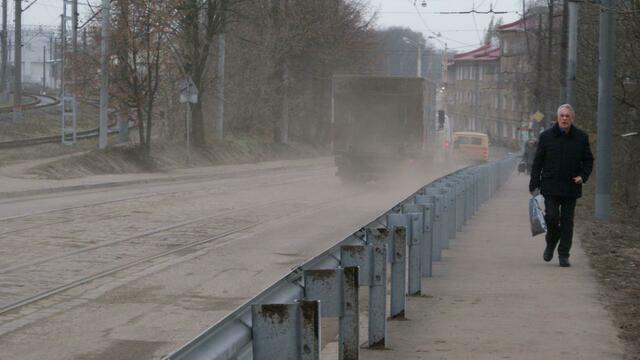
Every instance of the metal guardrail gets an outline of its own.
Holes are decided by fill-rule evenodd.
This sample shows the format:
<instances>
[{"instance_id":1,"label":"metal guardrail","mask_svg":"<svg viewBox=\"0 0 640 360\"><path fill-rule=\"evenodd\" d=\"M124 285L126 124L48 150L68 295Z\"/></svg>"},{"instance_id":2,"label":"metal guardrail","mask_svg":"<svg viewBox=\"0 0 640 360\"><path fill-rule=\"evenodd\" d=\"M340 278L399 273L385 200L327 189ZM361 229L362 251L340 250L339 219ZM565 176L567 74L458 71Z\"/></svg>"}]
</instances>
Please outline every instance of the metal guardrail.
<instances>
[{"instance_id":1,"label":"metal guardrail","mask_svg":"<svg viewBox=\"0 0 640 360\"><path fill-rule=\"evenodd\" d=\"M368 347L383 349L386 343L387 302L387 285L391 287L389 318L403 318L405 313L406 296L421 294L421 278L432 276L432 263L441 259L442 250L449 248L449 242L482 204L493 196L513 171L517 162L514 156L495 162L464 168L427 184L394 207L321 254L308 261L212 326L164 359L169 360L249 360L320 359L320 322L322 317L339 317L339 359L344 360L359 359L359 319L358 286L369 287L368 322ZM386 272L390 264L390 275Z\"/></svg>"}]
</instances>

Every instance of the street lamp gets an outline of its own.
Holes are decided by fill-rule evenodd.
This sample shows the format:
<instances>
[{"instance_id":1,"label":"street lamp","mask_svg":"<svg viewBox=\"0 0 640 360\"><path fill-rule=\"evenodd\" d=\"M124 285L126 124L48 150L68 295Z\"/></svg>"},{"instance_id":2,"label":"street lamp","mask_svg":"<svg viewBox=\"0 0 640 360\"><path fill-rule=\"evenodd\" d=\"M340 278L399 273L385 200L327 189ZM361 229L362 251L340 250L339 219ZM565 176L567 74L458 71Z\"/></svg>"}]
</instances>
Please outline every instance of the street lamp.
<instances>
[{"instance_id":1,"label":"street lamp","mask_svg":"<svg viewBox=\"0 0 640 360\"><path fill-rule=\"evenodd\" d=\"M413 46L417 48L417 68L416 75L418 78L422 77L422 73L421 70L422 66L421 61L422 55L421 53L422 45L406 37L401 38L405 43Z\"/></svg>"}]
</instances>

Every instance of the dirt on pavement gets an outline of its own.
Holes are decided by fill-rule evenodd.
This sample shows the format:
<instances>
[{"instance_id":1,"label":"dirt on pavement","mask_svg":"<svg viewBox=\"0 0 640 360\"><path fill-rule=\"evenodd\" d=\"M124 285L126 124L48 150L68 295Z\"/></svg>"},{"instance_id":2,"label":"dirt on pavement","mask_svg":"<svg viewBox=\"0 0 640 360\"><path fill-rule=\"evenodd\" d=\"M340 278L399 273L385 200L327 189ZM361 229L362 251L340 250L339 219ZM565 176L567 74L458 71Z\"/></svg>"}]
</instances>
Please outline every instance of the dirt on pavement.
<instances>
[{"instance_id":1,"label":"dirt on pavement","mask_svg":"<svg viewBox=\"0 0 640 360\"><path fill-rule=\"evenodd\" d=\"M610 221L602 221L594 218L594 202L595 186L593 181L585 186L585 196L579 200L576 212L576 230L593 267L597 274L598 280L604 287L603 297L607 306L608 311L613 315L618 331L618 335L627 346L627 352L629 359L640 360L640 278L639 274L640 268L640 219L632 217L622 204L613 204L612 216Z\"/></svg>"}]
</instances>

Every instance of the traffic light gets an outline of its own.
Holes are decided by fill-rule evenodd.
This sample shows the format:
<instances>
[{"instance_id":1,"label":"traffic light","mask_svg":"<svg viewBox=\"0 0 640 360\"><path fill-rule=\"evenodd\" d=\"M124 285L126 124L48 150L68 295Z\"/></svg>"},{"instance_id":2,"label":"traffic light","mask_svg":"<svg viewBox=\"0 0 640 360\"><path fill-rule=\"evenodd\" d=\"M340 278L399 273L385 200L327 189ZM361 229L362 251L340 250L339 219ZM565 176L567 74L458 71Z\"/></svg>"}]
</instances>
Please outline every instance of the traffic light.
<instances>
[{"instance_id":1,"label":"traffic light","mask_svg":"<svg viewBox=\"0 0 640 360\"><path fill-rule=\"evenodd\" d=\"M444 128L445 118L445 114L444 110L439 110L438 113L438 129L441 130Z\"/></svg>"}]
</instances>

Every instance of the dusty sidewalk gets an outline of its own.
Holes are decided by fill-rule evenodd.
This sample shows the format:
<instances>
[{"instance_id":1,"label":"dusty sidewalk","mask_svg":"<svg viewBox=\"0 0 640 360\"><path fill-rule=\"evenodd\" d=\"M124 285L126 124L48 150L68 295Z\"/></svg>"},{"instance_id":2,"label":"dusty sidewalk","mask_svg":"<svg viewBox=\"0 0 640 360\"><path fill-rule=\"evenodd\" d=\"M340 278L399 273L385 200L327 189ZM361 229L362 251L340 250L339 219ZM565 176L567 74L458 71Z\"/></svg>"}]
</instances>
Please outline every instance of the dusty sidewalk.
<instances>
[{"instance_id":1,"label":"dusty sidewalk","mask_svg":"<svg viewBox=\"0 0 640 360\"><path fill-rule=\"evenodd\" d=\"M543 237L530 238L527 219L527 177L514 175L496 196L482 207L451 243L451 248L445 251L442 262L436 263L433 278L423 280L423 297L408 299L407 321L389 321L387 343L389 350L383 351L362 350L361 358L368 359L579 359L624 359L623 347L617 337L617 332L599 297L599 287L578 239L574 239L570 268L559 268L556 253L552 262L546 264L542 259Z\"/></svg>"}]
</instances>

